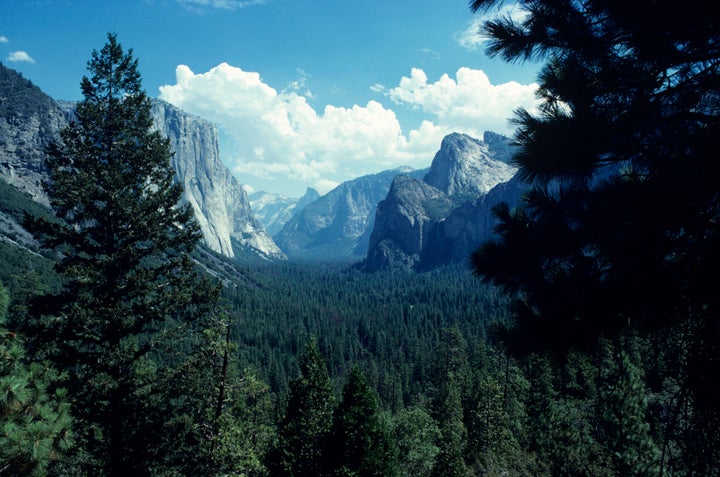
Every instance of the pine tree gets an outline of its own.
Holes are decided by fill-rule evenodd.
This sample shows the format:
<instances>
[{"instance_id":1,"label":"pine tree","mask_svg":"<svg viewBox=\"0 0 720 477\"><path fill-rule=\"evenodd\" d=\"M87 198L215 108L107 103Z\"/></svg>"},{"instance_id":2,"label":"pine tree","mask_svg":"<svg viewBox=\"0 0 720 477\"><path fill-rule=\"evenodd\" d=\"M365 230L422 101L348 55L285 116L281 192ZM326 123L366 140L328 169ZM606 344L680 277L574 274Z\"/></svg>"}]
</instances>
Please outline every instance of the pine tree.
<instances>
[{"instance_id":1,"label":"pine tree","mask_svg":"<svg viewBox=\"0 0 720 477\"><path fill-rule=\"evenodd\" d=\"M391 477L398 475L396 450L388 429L379 412L377 397L360 368L356 365L352 370L344 387L342 398L333 416L333 424L326 447L327 456L325 460L329 465L328 475L336 476Z\"/></svg>"},{"instance_id":2,"label":"pine tree","mask_svg":"<svg viewBox=\"0 0 720 477\"><path fill-rule=\"evenodd\" d=\"M64 280L64 289L58 295L41 297L35 310L35 328L41 338L36 344L36 352L45 352L69 377L68 385L74 401L73 413L79 421L78 436L81 445L76 460L82 473L97 475L141 475L147 473L166 431L163 425L174 419L152 406L164 406L177 401L163 395L162 379L183 362L187 349L198 343L192 322L205 315L216 299L217 291L199 279L189 256L200 236L189 205L179 205L182 189L174 180L169 141L153 130L149 99L142 89L138 63L130 49L126 54L115 35L109 34L107 44L88 61L89 77L83 77L81 85L84 98L76 107L76 118L61 134L62 141L51 149L49 164L51 173L47 188L53 209L63 224L36 219L27 221L46 247L55 249L61 259L56 269Z\"/></svg>"},{"instance_id":3,"label":"pine tree","mask_svg":"<svg viewBox=\"0 0 720 477\"><path fill-rule=\"evenodd\" d=\"M6 289L0 283L0 475L46 475L49 464L73 445L72 424L64 389L53 389L59 375L46 363L27 362L24 348L20 336L6 328L6 320L9 298Z\"/></svg>"},{"instance_id":4,"label":"pine tree","mask_svg":"<svg viewBox=\"0 0 720 477\"><path fill-rule=\"evenodd\" d=\"M601 375L600 398L601 421L618 475L629 476L659 475L660 449L650 436L650 426L647 420L647 397L646 388L641 369L638 365L640 360L635 339L631 337L625 337L612 344L604 343L604 362Z\"/></svg>"},{"instance_id":5,"label":"pine tree","mask_svg":"<svg viewBox=\"0 0 720 477\"><path fill-rule=\"evenodd\" d=\"M517 350L549 349L563 354L568 348L591 350L601 336L612 340L631 332L651 337L653 333L668 332L687 338L689 354L678 377L690 391L695 421L695 437L687 442L686 453L698 475L720 475L720 407L717 403L720 382L704 372L720 365L720 304L718 300L720 253L720 198L716 178L720 171L715 142L720 130L720 14L704 1L681 6L669 0L629 2L614 0L531 0L518 2L527 15L490 21L483 28L490 39L488 53L512 61L539 59L546 61L539 75L539 114L520 111L516 114L519 174L530 186L519 208L498 207L498 238L482 246L473 258L476 271L487 280L502 286L516 298L516 325L507 337ZM475 10L501 3L495 0L474 0Z\"/></svg>"},{"instance_id":6,"label":"pine tree","mask_svg":"<svg viewBox=\"0 0 720 477\"><path fill-rule=\"evenodd\" d=\"M465 462L465 452L467 444L467 430L465 426L460 388L454 376L450 376L441 389L435 409L436 420L440 428L439 452L431 475L438 477L464 477L470 474Z\"/></svg>"},{"instance_id":7,"label":"pine tree","mask_svg":"<svg viewBox=\"0 0 720 477\"><path fill-rule=\"evenodd\" d=\"M431 473L439 451L438 444L440 437L440 431L438 425L424 409L419 407L413 407L400 410L392 417L391 433L398 446L399 465L406 476L419 477L429 477Z\"/></svg>"},{"instance_id":8,"label":"pine tree","mask_svg":"<svg viewBox=\"0 0 720 477\"><path fill-rule=\"evenodd\" d=\"M435 381L437 388L437 393L433 407L435 419L440 429L439 452L431 475L438 476L459 477L469 475L465 460L465 454L467 446L467 431L464 420L463 397L468 387L470 375L467 354L467 344L460 331L456 327L443 330L436 352L435 365Z\"/></svg>"},{"instance_id":9,"label":"pine tree","mask_svg":"<svg viewBox=\"0 0 720 477\"><path fill-rule=\"evenodd\" d=\"M317 342L313 337L307 344L299 360L300 376L290 383L285 413L278 425L278 441L274 449L268 456L268 466L273 476L292 476L319 475L324 466L324 458L323 447L332 423L333 401L333 389L324 360L319 350Z\"/></svg>"}]
</instances>

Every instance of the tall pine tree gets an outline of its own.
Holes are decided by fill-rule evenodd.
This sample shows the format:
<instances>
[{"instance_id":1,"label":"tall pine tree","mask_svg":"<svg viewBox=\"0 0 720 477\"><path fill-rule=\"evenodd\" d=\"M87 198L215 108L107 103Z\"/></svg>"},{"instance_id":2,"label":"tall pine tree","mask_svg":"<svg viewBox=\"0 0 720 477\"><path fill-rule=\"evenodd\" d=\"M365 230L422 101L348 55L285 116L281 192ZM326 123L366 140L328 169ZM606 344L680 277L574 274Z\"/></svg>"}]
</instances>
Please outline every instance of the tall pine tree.
<instances>
[{"instance_id":1,"label":"tall pine tree","mask_svg":"<svg viewBox=\"0 0 720 477\"><path fill-rule=\"evenodd\" d=\"M356 364L352 369L344 388L342 399L334 413L333 424L326 447L327 456L325 460L329 467L327 475L332 476L392 477L398 475L398 471L396 450L388 429L380 414L376 393L372 390L364 374Z\"/></svg>"},{"instance_id":2,"label":"tall pine tree","mask_svg":"<svg viewBox=\"0 0 720 477\"><path fill-rule=\"evenodd\" d=\"M688 397L694 416L694 437L686 439L686 456L697 475L720 475L720 407L717 403L720 382L706 371L720 365L720 309L718 299L720 255L720 199L716 178L720 172L716 143L720 128L720 13L705 1L681 5L668 0L623 1L619 0L525 0L518 2L525 15L486 22L490 54L511 61L545 59L539 78L541 105L537 116L521 110L517 115L519 152L514 158L530 188L518 210L498 207L498 239L484 245L473 257L477 273L515 295L517 325L508 336L517 349L543 348L563 352L569 347L590 349L601 336L614 340L636 332L646 337L661 331L686 339L688 356L678 377L689 390ZM473 0L473 9L487 8L501 2L494 0Z\"/></svg>"},{"instance_id":3,"label":"tall pine tree","mask_svg":"<svg viewBox=\"0 0 720 477\"><path fill-rule=\"evenodd\" d=\"M109 34L107 42L88 62L89 77L83 77L81 84L84 99L77 105L76 118L61 134L62 141L52 148L49 163L51 173L47 188L51 204L62 225L41 220L30 221L29 226L40 234L44 246L57 250L60 261L56 269L64 280L64 289L58 295L41 297L35 310L38 336L35 351L46 353L69 377L68 385L73 398L73 413L78 421L79 452L75 462L82 473L96 475L148 475L168 422L175 416L166 415L171 400L162 387L174 366L180 363L193 344L193 321L205 315L218 293L197 276L189 256L200 236L189 205L180 205L182 189L174 180L169 141L153 130L149 99L141 87L140 74L132 50L125 52L114 34Z\"/></svg>"},{"instance_id":4,"label":"tall pine tree","mask_svg":"<svg viewBox=\"0 0 720 477\"><path fill-rule=\"evenodd\" d=\"M320 475L326 457L323 452L326 437L332 424L333 403L333 387L329 377L325 363L316 341L313 337L306 346L299 360L300 376L291 382L284 415L278 424L278 442L268 457L268 467L274 476L291 476Z\"/></svg>"}]
</instances>

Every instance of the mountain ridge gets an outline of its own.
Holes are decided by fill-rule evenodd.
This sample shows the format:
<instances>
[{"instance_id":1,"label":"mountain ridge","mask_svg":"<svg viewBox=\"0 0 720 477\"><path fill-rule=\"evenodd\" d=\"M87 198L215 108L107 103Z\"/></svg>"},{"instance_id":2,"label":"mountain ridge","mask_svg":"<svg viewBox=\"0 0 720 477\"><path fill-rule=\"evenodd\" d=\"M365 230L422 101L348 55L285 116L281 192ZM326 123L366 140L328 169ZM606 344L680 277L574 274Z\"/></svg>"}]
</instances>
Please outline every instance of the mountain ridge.
<instances>
[{"instance_id":1,"label":"mountain ridge","mask_svg":"<svg viewBox=\"0 0 720 477\"><path fill-rule=\"evenodd\" d=\"M345 182L306 206L289 220L280 232L273 237L278 245L290 259L315 260L329 259L340 260L360 260L365 256L375 218L375 210L377 205L386 195L395 176L401 173L423 174L426 170L416 171L411 168L402 167L364 176Z\"/></svg>"}]
</instances>

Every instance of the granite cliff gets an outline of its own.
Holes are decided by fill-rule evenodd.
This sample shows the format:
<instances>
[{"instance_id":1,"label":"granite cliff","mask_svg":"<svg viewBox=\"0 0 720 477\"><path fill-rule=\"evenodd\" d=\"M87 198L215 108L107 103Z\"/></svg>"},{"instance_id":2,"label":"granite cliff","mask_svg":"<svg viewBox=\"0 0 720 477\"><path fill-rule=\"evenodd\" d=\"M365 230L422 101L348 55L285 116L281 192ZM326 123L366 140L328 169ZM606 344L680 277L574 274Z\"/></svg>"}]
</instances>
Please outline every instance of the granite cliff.
<instances>
[{"instance_id":1,"label":"granite cliff","mask_svg":"<svg viewBox=\"0 0 720 477\"><path fill-rule=\"evenodd\" d=\"M400 176L396 178L385 199L379 203L367 255L362 267L369 271L400 268L418 270L427 270L444 264L467 261L470 254L485 240L491 236L495 221L491 209L501 201L516 202L523 188L519 179L514 178L515 170L509 163L512 153L512 147L508 138L492 133L485 133L486 141L481 141L466 135L454 133L444 138L428 172L422 181Z\"/></svg>"},{"instance_id":2,"label":"granite cliff","mask_svg":"<svg viewBox=\"0 0 720 477\"><path fill-rule=\"evenodd\" d=\"M203 242L214 251L230 258L240 254L271 259L285 257L254 216L244 189L219 159L217 130L212 124L161 101L153 101L152 112L156 127L169 138L175 153L172 160L177 179L185 188L184 199L191 204L203 234ZM27 193L37 202L47 206L49 202L42 184L47 179L46 152L48 145L59 140L59 133L73 117L74 103L55 101L15 71L0 64L0 177L19 191Z\"/></svg>"},{"instance_id":3,"label":"granite cliff","mask_svg":"<svg viewBox=\"0 0 720 477\"><path fill-rule=\"evenodd\" d=\"M213 250L228 257L248 254L270 259L284 258L283 254L254 216L246 193L242 185L221 161L216 127L207 121L189 114L166 102L155 100L151 109L155 124L170 141L174 154L172 162L176 172L176 178L184 186L184 199L192 205L206 245Z\"/></svg>"}]
</instances>

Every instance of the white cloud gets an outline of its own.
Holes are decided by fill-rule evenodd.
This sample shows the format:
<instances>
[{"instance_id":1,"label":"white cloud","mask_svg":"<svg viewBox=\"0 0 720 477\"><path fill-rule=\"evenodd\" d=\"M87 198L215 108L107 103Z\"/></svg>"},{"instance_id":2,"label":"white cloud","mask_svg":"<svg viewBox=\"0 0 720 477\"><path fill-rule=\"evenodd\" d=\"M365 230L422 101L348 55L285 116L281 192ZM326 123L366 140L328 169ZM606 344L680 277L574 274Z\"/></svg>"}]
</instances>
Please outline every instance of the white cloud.
<instances>
[{"instance_id":1,"label":"white cloud","mask_svg":"<svg viewBox=\"0 0 720 477\"><path fill-rule=\"evenodd\" d=\"M441 55L439 51L429 48L423 48L419 51L432 59L440 59Z\"/></svg>"},{"instance_id":2,"label":"white cloud","mask_svg":"<svg viewBox=\"0 0 720 477\"><path fill-rule=\"evenodd\" d=\"M444 73L436 82L430 84L424 70L413 68L409 77L403 77L397 87L390 89L387 94L393 102L414 108L433 116L438 124L453 130L482 132L488 130L509 134L510 130L507 122L516 108L523 107L534 112L537 104L535 95L537 84L522 85L516 82L509 82L493 86L488 77L483 71L463 67L456 72L455 79Z\"/></svg>"},{"instance_id":3,"label":"white cloud","mask_svg":"<svg viewBox=\"0 0 720 477\"><path fill-rule=\"evenodd\" d=\"M516 22L521 22L527 18L528 12L515 2L508 4L504 4L499 9L491 10L475 16L467 25L464 30L455 33L454 38L462 47L471 50L475 50L484 45L489 39L482 31L483 23L496 18L510 18Z\"/></svg>"},{"instance_id":4,"label":"white cloud","mask_svg":"<svg viewBox=\"0 0 720 477\"><path fill-rule=\"evenodd\" d=\"M265 4L268 0L177 0L178 2L191 9L199 9L216 8L228 10L235 10L242 9L247 7Z\"/></svg>"},{"instance_id":5,"label":"white cloud","mask_svg":"<svg viewBox=\"0 0 720 477\"><path fill-rule=\"evenodd\" d=\"M11 53L6 57L7 61L12 62L20 62L35 63L35 61L27 52L23 51L16 51Z\"/></svg>"},{"instance_id":6,"label":"white cloud","mask_svg":"<svg viewBox=\"0 0 720 477\"><path fill-rule=\"evenodd\" d=\"M0 43L8 43L9 41L9 39L8 38L4 36L0 36Z\"/></svg>"},{"instance_id":7,"label":"white cloud","mask_svg":"<svg viewBox=\"0 0 720 477\"><path fill-rule=\"evenodd\" d=\"M308 89L306 73L301 74L301 82L279 91L264 82L258 73L251 72L223 63L204 73L195 73L182 64L176 68L176 84L161 86L160 98L218 124L226 143L222 153L224 159L243 182L291 195L310 185L325 193L341 182L358 176L408 164L419 168L428 166L443 137L454 130L481 137L485 129L507 133L506 119L517 106L529 104L534 87L510 83L493 86L482 71L460 68L455 80L446 75L430 84L423 70L413 69L410 77L402 78L398 86L392 89L376 84L371 89L385 94L394 102L417 110L427 116L416 129L404 132L394 111L373 100L364 105L345 107L327 105L317 112L303 95ZM282 189L283 184L293 184L293 190Z\"/></svg>"}]
</instances>

